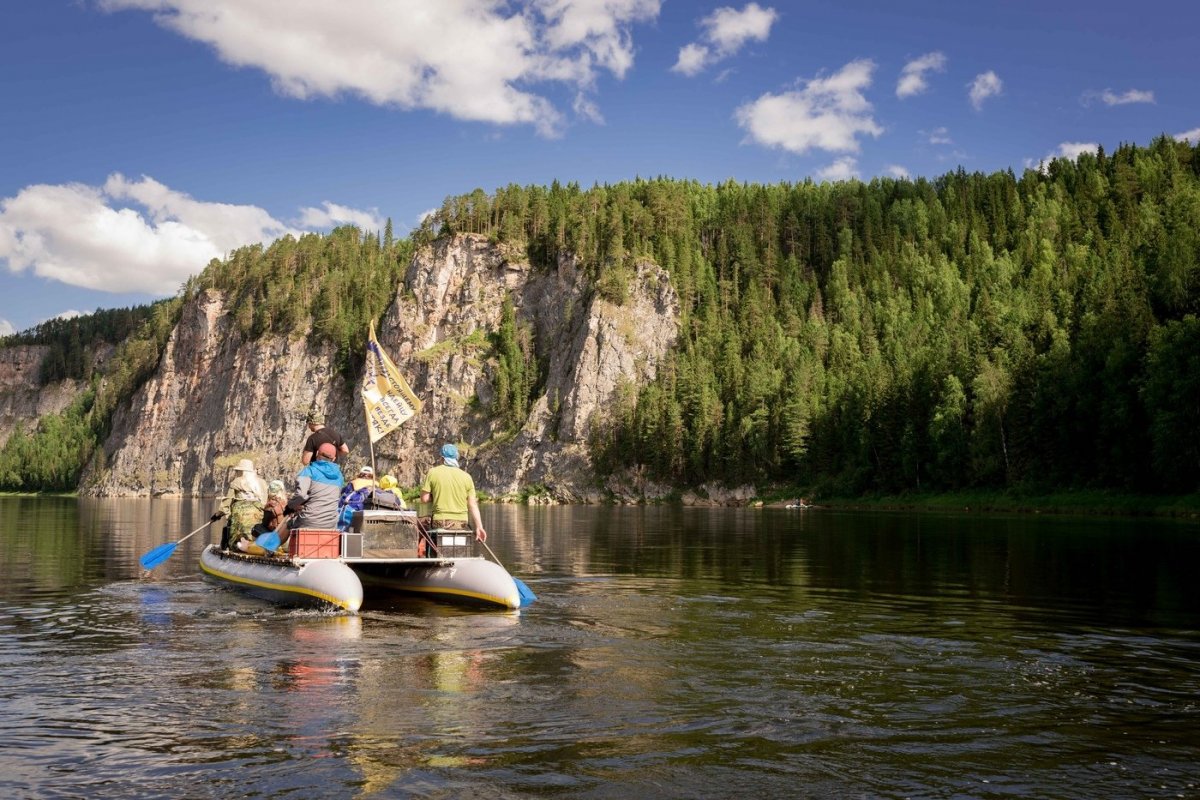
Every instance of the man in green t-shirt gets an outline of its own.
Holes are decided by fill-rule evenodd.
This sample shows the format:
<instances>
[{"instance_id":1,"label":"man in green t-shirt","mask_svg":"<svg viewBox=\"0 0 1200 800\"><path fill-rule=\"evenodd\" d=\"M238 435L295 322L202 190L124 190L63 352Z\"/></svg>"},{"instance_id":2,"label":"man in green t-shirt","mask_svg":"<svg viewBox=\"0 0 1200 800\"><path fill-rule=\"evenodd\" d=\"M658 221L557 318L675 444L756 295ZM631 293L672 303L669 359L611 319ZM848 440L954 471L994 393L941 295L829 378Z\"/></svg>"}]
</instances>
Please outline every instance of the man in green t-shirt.
<instances>
[{"instance_id":1,"label":"man in green t-shirt","mask_svg":"<svg viewBox=\"0 0 1200 800\"><path fill-rule=\"evenodd\" d=\"M420 487L422 503L432 503L432 527L455 530L469 530L468 520L474 524L475 538L480 541L486 541L487 535L480 517L473 480L468 473L458 467L458 450L454 444L445 444L440 451L444 463L431 469Z\"/></svg>"}]
</instances>

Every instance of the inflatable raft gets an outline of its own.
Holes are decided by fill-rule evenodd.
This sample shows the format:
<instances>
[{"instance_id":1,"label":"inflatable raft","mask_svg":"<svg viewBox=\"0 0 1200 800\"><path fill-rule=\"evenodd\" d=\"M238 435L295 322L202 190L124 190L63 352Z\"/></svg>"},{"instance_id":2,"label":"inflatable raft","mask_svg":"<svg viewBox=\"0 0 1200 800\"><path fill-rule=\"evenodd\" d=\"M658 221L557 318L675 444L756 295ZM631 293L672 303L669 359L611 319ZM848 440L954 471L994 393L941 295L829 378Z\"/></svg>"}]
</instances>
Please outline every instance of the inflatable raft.
<instances>
[{"instance_id":1,"label":"inflatable raft","mask_svg":"<svg viewBox=\"0 0 1200 800\"><path fill-rule=\"evenodd\" d=\"M338 608L357 613L366 598L398 593L419 595L441 600L508 609L519 609L522 599L516 580L501 565L473 554L473 536L463 531L432 531L428 556L418 557L416 519L412 512L370 510L356 514L352 531L300 530L292 533L287 556L254 556L209 545L201 554L200 565L206 577L221 584L282 605Z\"/></svg>"}]
</instances>

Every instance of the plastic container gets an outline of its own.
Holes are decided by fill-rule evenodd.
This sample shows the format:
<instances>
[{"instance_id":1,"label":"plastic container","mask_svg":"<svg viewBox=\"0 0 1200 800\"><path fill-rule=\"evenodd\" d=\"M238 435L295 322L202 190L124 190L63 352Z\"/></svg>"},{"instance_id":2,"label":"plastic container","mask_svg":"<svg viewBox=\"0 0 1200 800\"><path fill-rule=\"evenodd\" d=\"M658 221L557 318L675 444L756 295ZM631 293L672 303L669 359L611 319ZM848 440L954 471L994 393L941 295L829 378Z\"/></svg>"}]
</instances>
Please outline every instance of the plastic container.
<instances>
[{"instance_id":1,"label":"plastic container","mask_svg":"<svg viewBox=\"0 0 1200 800\"><path fill-rule=\"evenodd\" d=\"M288 554L293 558L309 559L338 558L340 554L342 535L338 530L307 529L299 529L292 532L288 542Z\"/></svg>"}]
</instances>

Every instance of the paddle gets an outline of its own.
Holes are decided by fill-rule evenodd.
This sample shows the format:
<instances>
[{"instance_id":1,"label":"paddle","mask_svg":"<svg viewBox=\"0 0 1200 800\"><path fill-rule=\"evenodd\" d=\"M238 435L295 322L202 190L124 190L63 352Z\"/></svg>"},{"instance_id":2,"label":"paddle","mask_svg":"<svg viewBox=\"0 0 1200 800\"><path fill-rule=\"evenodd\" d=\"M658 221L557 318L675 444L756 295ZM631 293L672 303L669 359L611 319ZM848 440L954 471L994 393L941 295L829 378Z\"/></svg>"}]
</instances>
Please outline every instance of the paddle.
<instances>
[{"instance_id":1,"label":"paddle","mask_svg":"<svg viewBox=\"0 0 1200 800\"><path fill-rule=\"evenodd\" d=\"M261 535L255 539L254 543L269 552L273 552L277 550L280 545L280 537L277 531L271 530Z\"/></svg>"},{"instance_id":2,"label":"paddle","mask_svg":"<svg viewBox=\"0 0 1200 800\"><path fill-rule=\"evenodd\" d=\"M177 541L165 543L154 548L143 555L139 560L140 565L147 570L151 570L167 560L173 553L179 544L212 524L216 520L210 519L202 525Z\"/></svg>"},{"instance_id":3,"label":"paddle","mask_svg":"<svg viewBox=\"0 0 1200 800\"><path fill-rule=\"evenodd\" d=\"M520 602L520 606L524 607L535 601L537 597L521 579L512 576L514 582L518 590ZM479 540L498 565L504 568L501 562L484 540Z\"/></svg>"}]
</instances>

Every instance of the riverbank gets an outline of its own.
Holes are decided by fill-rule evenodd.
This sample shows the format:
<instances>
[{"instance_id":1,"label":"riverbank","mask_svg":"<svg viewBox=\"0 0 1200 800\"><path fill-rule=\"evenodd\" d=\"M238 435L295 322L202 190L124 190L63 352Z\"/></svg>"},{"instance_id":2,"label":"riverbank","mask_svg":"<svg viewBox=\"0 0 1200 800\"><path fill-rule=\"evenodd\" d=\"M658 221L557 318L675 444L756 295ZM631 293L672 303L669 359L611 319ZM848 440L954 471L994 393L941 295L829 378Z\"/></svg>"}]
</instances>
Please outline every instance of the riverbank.
<instances>
[{"instance_id":1,"label":"riverbank","mask_svg":"<svg viewBox=\"0 0 1200 800\"><path fill-rule=\"evenodd\" d=\"M712 503L713 507L733 505L757 505L779 508L801 506L818 509L827 508L943 512L989 512L1102 516L1200 518L1200 493L1185 495L1141 495L1098 491L1069 491L1036 494L992 491L840 497L817 496L800 489L776 490L749 500ZM538 505L525 497L499 497L480 492L480 503ZM0 497L75 497L75 492L0 492ZM653 505L667 505L684 503L677 495L648 503ZM419 493L414 490L405 494L410 508L418 507ZM207 496L187 499L212 499Z\"/></svg>"},{"instance_id":2,"label":"riverbank","mask_svg":"<svg viewBox=\"0 0 1200 800\"><path fill-rule=\"evenodd\" d=\"M994 512L1107 516L1130 516L1200 518L1200 493L1175 496L1126 494L1101 491L1075 491L1044 493L1018 493L979 491L953 493L892 495L849 498L815 498L805 495L806 502L830 508L854 508L891 510L973 512ZM797 492L794 497L803 496Z\"/></svg>"}]
</instances>

